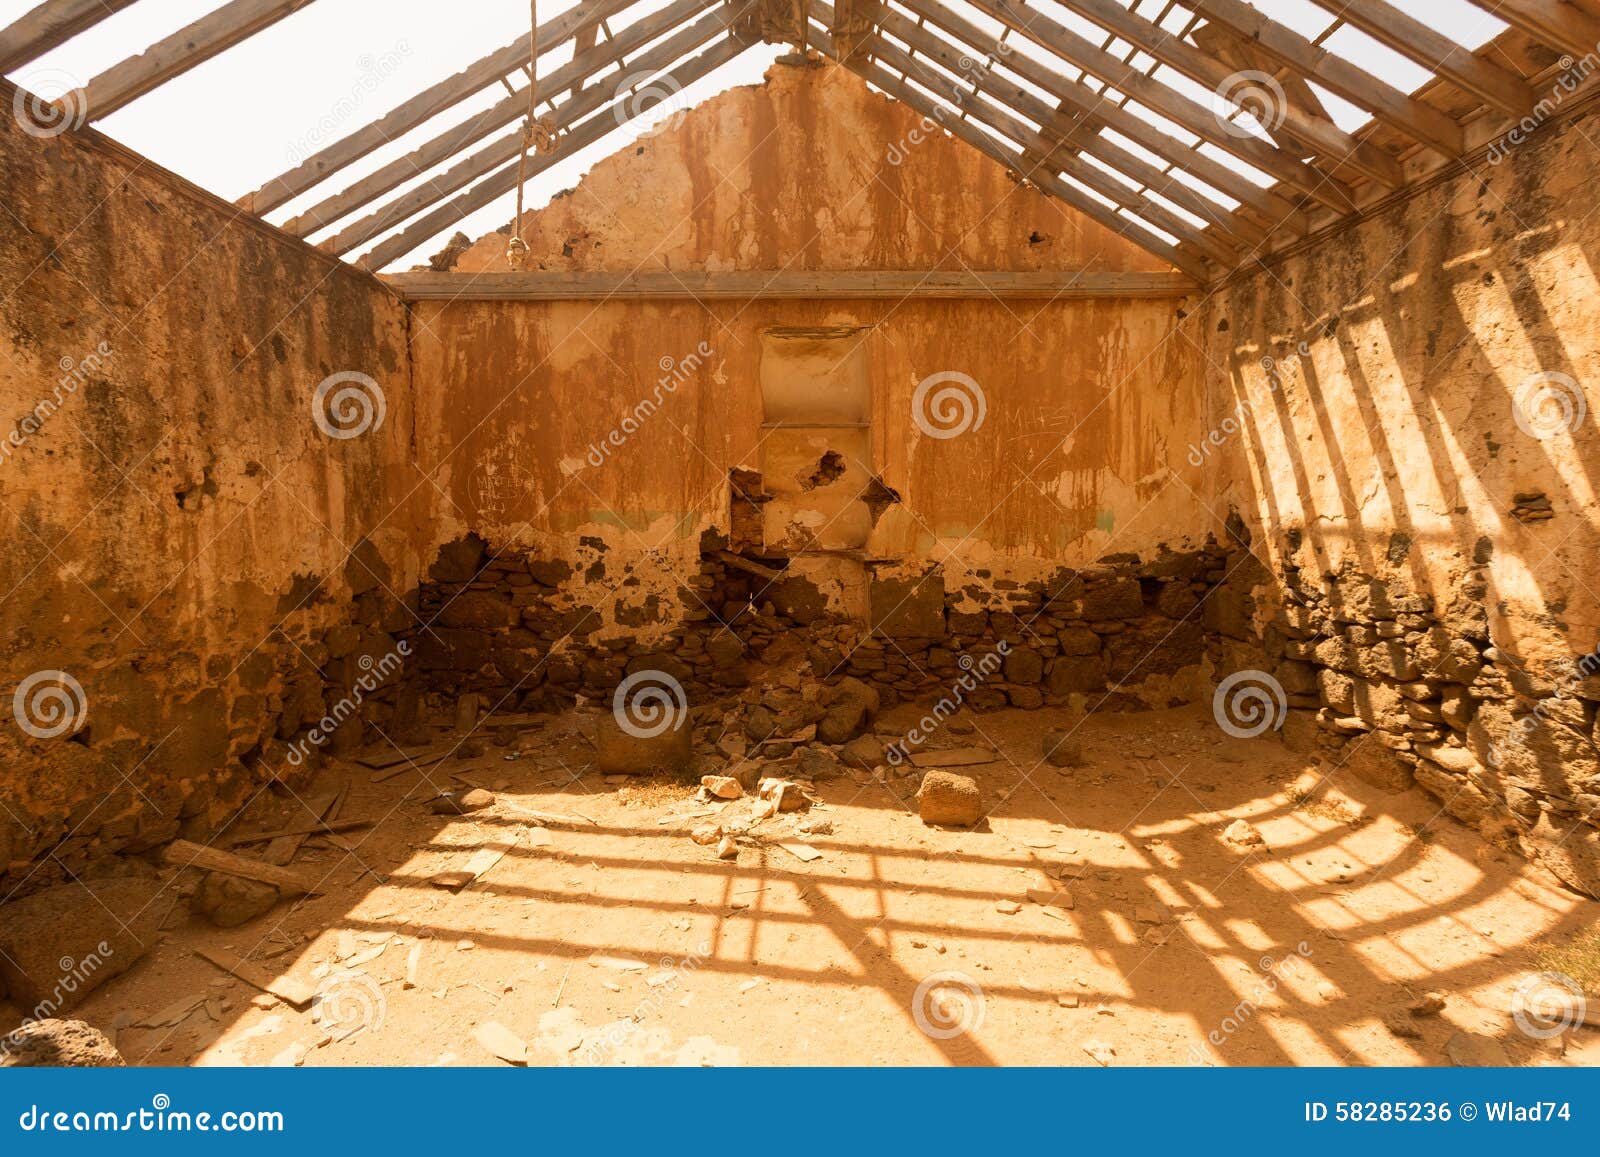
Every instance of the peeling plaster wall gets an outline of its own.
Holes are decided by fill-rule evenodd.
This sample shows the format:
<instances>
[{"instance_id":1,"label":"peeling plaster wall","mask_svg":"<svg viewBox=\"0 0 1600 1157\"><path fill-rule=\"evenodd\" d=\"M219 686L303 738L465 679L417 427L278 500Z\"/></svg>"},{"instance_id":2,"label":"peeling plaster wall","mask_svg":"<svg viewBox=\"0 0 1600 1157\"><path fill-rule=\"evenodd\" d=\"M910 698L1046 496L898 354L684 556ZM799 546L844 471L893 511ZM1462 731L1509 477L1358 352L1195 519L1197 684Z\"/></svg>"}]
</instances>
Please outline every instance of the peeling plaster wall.
<instances>
[{"instance_id":1,"label":"peeling plaster wall","mask_svg":"<svg viewBox=\"0 0 1600 1157\"><path fill-rule=\"evenodd\" d=\"M1114 552L1154 554L1158 545L1197 545L1221 523L1205 499L1212 467L1191 468L1184 457L1206 428L1196 348L1176 301L969 301L418 303L413 316L412 359L419 390L419 460L442 490L441 541L475 530L492 542L539 542L557 551L587 534L624 553L659 552L658 581L692 571L702 530L728 527L728 469L762 467L761 332L769 327L858 327L871 387L870 461L902 501L879 518L866 553L919 566L948 555L1012 580L1034 578ZM929 131L920 117L839 68L774 67L765 85L734 89L682 114L657 134L607 160L523 226L538 266L549 270L798 269L1160 270L1159 261L1012 178L968 145ZM958 437L930 436L912 410L918 383L948 370L971 376L981 391L983 410ZM504 268L505 235L485 237L456 260L460 272ZM607 583L583 593L598 603L620 595L614 566Z\"/></svg>"},{"instance_id":2,"label":"peeling plaster wall","mask_svg":"<svg viewBox=\"0 0 1600 1157\"><path fill-rule=\"evenodd\" d=\"M7 548L0 556L0 655L6 709L0 732L0 882L12 863L33 887L112 852L148 846L190 824L196 833L262 783L261 772L242 763L295 709L320 713L321 631L349 619L356 590L415 588L418 556L409 455L413 414L402 305L376 283L317 256L89 132L38 140L0 117L0 198L8 217L0 238L0 388L6 423L0 453L0 512ZM321 380L341 370L369 374L384 393L383 424L358 438L331 439L313 422L312 394ZM12 716L13 689L38 671L65 671L82 687L83 725L48 740L27 735ZM285 705L313 679L312 704Z\"/></svg>"},{"instance_id":3,"label":"peeling plaster wall","mask_svg":"<svg viewBox=\"0 0 1600 1157\"><path fill-rule=\"evenodd\" d=\"M1231 481L1221 500L1241 510L1271 579L1261 625L1270 646L1316 666L1325 713L1349 717L1348 677L1357 678L1354 714L1456 812L1526 846L1590 892L1600 888L1600 844L1581 816L1600 817L1600 755L1593 741L1600 680L1573 665L1600 645L1600 503L1596 496L1600 435L1593 384L1600 372L1600 222L1593 214L1596 118L1587 113L1546 127L1500 161L1437 184L1217 294L1204 314L1214 429L1229 421L1242 429L1223 438ZM1396 679L1347 658L1375 628L1394 631L1421 671ZM1416 691L1414 706L1386 713L1381 704L1401 684ZM1434 621L1445 633L1415 638ZM1444 680L1442 696L1423 687ZM1438 743L1415 741L1440 730Z\"/></svg>"}]
</instances>

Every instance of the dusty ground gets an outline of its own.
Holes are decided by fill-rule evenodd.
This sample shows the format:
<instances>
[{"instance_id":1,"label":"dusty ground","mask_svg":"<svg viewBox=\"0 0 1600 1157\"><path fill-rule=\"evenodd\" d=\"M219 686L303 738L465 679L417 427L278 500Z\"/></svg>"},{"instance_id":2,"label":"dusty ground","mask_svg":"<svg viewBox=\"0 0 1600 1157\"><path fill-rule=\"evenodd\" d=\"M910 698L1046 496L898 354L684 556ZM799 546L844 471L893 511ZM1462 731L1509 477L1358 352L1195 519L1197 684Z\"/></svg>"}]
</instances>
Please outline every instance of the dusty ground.
<instances>
[{"instance_id":1,"label":"dusty ground","mask_svg":"<svg viewBox=\"0 0 1600 1157\"><path fill-rule=\"evenodd\" d=\"M1039 735L1060 720L1050 711L983 714L939 732L932 746L998 745L998 761L974 769L992 814L977 831L928 829L908 804L916 778L874 782L868 773L820 783L810 817L831 820L832 834L799 837L823 854L809 863L776 845L803 815L767 821L732 863L687 838L698 810L689 787L663 782L618 786L584 770L589 752L576 717L550 721L538 753L509 760L503 750L373 784L367 768L336 763L317 786L348 775L354 785L343 816L389 816L371 832L347 836L353 853L307 844L293 867L327 879L327 892L225 932L175 907L166 940L130 973L95 993L77 1014L115 1035L130 1064L496 1064L478 1030L499 1024L534 1064L1445 1064L1453 1033L1496 1037L1514 1064L1590 1064L1600 1060L1600 1029L1541 1044L1518 1031L1509 1013L1514 987L1538 967L1535 950L1593 927L1600 908L1460 827L1419 791L1393 796L1353 783L1305 796L1317 769L1273 738L1231 739L1199 708L1090 718L1085 767L1060 771L1038 762ZM192 954L197 945L231 948L323 990L326 1002L305 1012L261 994ZM427 810L448 769L498 789L490 811L445 819ZM517 841L484 877L457 894L428 883L488 840ZM1242 853L1221 835L1239 817L1258 827L1267 848ZM1405 1007L1430 989L1447 997L1442 1013L1413 1017ZM1028 889L1059 889L1071 891L1072 909L1029 901ZM529 809L583 817L575 823L529 823ZM879 732L894 735L901 710L878 720Z\"/></svg>"}]
</instances>

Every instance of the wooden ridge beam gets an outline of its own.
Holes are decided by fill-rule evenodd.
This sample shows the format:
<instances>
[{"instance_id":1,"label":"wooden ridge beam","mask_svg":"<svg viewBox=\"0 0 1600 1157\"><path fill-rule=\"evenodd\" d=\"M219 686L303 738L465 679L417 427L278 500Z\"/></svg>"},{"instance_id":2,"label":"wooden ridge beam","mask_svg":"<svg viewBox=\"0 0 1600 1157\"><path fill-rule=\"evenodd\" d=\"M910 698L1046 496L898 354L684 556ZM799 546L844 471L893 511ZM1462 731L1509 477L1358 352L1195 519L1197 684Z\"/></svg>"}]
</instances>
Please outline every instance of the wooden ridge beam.
<instances>
[{"instance_id":1,"label":"wooden ridge beam","mask_svg":"<svg viewBox=\"0 0 1600 1157\"><path fill-rule=\"evenodd\" d=\"M337 221L526 115L528 101L525 91L508 96L490 108L432 138L413 151L385 165L337 193L308 208L284 224L283 229L303 238ZM578 56L540 81L536 100L547 101L570 86L573 97L580 96L585 79L620 60L708 6L707 0L681 0L639 21L601 45ZM726 24L731 16L721 4L706 16Z\"/></svg>"},{"instance_id":2,"label":"wooden ridge beam","mask_svg":"<svg viewBox=\"0 0 1600 1157\"><path fill-rule=\"evenodd\" d=\"M1470 0L1473 4L1546 46L1580 59L1600 50L1600 21L1579 7L1559 0Z\"/></svg>"},{"instance_id":3,"label":"wooden ridge beam","mask_svg":"<svg viewBox=\"0 0 1600 1157\"><path fill-rule=\"evenodd\" d=\"M881 29L954 74L965 78L977 90L1042 126L1041 133L1052 143L1051 151L1038 158L1053 164L1057 152L1086 152L1124 176L1151 189L1199 218L1252 244L1264 240L1267 233L1163 171L1099 135L1097 114L1084 109L1076 123L1068 122L1073 110L1063 107L1052 107L1025 87L1011 82L992 70L989 64L914 21L886 9ZM1095 119L1095 126L1083 125L1084 121Z\"/></svg>"},{"instance_id":4,"label":"wooden ridge beam","mask_svg":"<svg viewBox=\"0 0 1600 1157\"><path fill-rule=\"evenodd\" d=\"M1020 176L1027 176L1027 160L960 117L960 111L927 96L880 65L857 55L841 63L873 84L918 111L934 123L978 149ZM1037 187L1076 209L1111 231L1203 282L1210 280L1210 272L1204 262L1172 245L1135 220L1123 216L1051 174L1039 174L1032 178ZM812 28L812 45L832 57L832 46L825 33Z\"/></svg>"},{"instance_id":5,"label":"wooden ridge beam","mask_svg":"<svg viewBox=\"0 0 1600 1157\"><path fill-rule=\"evenodd\" d=\"M1198 228L1095 166L1058 148L1059 140L1046 137L975 92L964 89L960 82L934 70L879 36L870 40L870 55L935 94L973 120L987 126L1022 150L1022 162L1014 168L1019 174L1044 189L1062 173L1165 232L1186 242L1229 269L1239 262L1238 251L1213 234Z\"/></svg>"},{"instance_id":6,"label":"wooden ridge beam","mask_svg":"<svg viewBox=\"0 0 1600 1157\"><path fill-rule=\"evenodd\" d=\"M308 5L313 0L233 0L147 48L144 52L126 59L94 77L82 88L80 107L85 110L85 123L97 121Z\"/></svg>"},{"instance_id":7,"label":"wooden ridge beam","mask_svg":"<svg viewBox=\"0 0 1600 1157\"><path fill-rule=\"evenodd\" d=\"M1382 0L1333 0L1330 6L1334 14L1342 16L1345 22L1509 116L1520 118L1531 110L1538 99L1530 86L1516 74L1476 55L1470 50Z\"/></svg>"},{"instance_id":8,"label":"wooden ridge beam","mask_svg":"<svg viewBox=\"0 0 1600 1157\"><path fill-rule=\"evenodd\" d=\"M1200 284L1185 274L1170 272L1123 272L1086 270L1035 272L975 272L964 270L871 270L819 271L776 269L747 271L539 272L501 272L485 273L417 272L383 275L382 280L407 300L512 301L580 301L833 300L1175 298L1198 292Z\"/></svg>"},{"instance_id":9,"label":"wooden ridge beam","mask_svg":"<svg viewBox=\"0 0 1600 1157\"><path fill-rule=\"evenodd\" d=\"M436 83L379 118L335 142L236 201L240 208L260 216L272 211L351 164L528 64L530 38L526 33L513 42L475 62L457 74ZM538 26L541 51L552 50L587 26L625 9L632 0L586 0Z\"/></svg>"},{"instance_id":10,"label":"wooden ridge beam","mask_svg":"<svg viewBox=\"0 0 1600 1157\"><path fill-rule=\"evenodd\" d=\"M368 270L378 270L452 226L471 213L486 206L516 187L519 165L513 161L393 236L384 240L360 258L358 265ZM555 151L529 158L528 172L530 177L604 137L608 133L648 110L630 107L624 97L563 136ZM681 90L739 55L746 46L730 37L724 37L711 47L663 76ZM599 89L592 87L585 91L584 98Z\"/></svg>"},{"instance_id":11,"label":"wooden ridge beam","mask_svg":"<svg viewBox=\"0 0 1600 1157\"><path fill-rule=\"evenodd\" d=\"M10 72L38 58L132 4L135 0L45 0L0 31L0 73Z\"/></svg>"},{"instance_id":12,"label":"wooden ridge beam","mask_svg":"<svg viewBox=\"0 0 1600 1157\"><path fill-rule=\"evenodd\" d=\"M497 139L344 228L318 247L342 255L423 211L500 166L518 160L523 145L520 131ZM585 88L581 94L562 103L553 114L560 130L566 131L613 99L625 83L658 72L717 36L726 29L726 12L711 12L639 56L629 70L617 72ZM529 156L530 173L541 171L543 157ZM610 127L617 127L622 122L614 120Z\"/></svg>"},{"instance_id":13,"label":"wooden ridge beam","mask_svg":"<svg viewBox=\"0 0 1600 1157\"><path fill-rule=\"evenodd\" d=\"M1005 67L1074 108L1081 124L1097 118L1115 131L1223 193L1248 205L1275 227L1282 225L1303 236L1310 228L1305 217L1290 201L1244 178L1240 173L1173 139L1170 135L1078 81L1072 81L1026 54L1007 48L976 26L938 2L904 1L919 17L991 59L1004 58Z\"/></svg>"},{"instance_id":14,"label":"wooden ridge beam","mask_svg":"<svg viewBox=\"0 0 1600 1157\"><path fill-rule=\"evenodd\" d=\"M1451 160L1460 156L1465 146L1462 126L1443 112L1412 97L1325 48L1320 47L1241 0L1185 0L1189 7L1202 16L1233 31L1270 57L1307 80L1314 81Z\"/></svg>"},{"instance_id":15,"label":"wooden ridge beam","mask_svg":"<svg viewBox=\"0 0 1600 1157\"><path fill-rule=\"evenodd\" d=\"M974 7L1065 59L1110 86L1248 164L1342 214L1357 207L1353 191L1332 175L1319 171L1276 146L1224 123L1214 112L1114 56L1035 9L1011 0L968 0ZM910 0L913 7L920 11L939 0Z\"/></svg>"},{"instance_id":16,"label":"wooden ridge beam","mask_svg":"<svg viewBox=\"0 0 1600 1157\"><path fill-rule=\"evenodd\" d=\"M1112 0L1062 0L1063 6L1131 44L1224 99L1236 74L1227 65ZM1285 109L1281 129L1309 144L1331 164L1346 163L1376 182L1392 190L1405 183L1400 164L1395 158L1369 142L1360 141L1327 122L1308 117L1291 107ZM1002 5L1029 11L1015 0L998 0Z\"/></svg>"}]
</instances>

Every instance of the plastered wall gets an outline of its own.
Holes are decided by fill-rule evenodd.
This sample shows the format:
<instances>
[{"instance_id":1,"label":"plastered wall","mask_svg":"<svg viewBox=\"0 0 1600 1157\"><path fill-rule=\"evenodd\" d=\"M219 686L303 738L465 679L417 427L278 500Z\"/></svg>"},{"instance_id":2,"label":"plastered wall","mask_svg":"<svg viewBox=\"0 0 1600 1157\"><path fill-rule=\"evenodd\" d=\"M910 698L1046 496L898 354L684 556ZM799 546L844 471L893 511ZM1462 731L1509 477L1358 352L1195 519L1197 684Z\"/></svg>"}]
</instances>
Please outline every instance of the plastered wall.
<instances>
[{"instance_id":1,"label":"plastered wall","mask_svg":"<svg viewBox=\"0 0 1600 1157\"><path fill-rule=\"evenodd\" d=\"M1027 581L1108 555L1197 545L1223 521L1206 497L1209 470L1186 466L1187 447L1207 429L1196 345L1177 300L1011 301L978 298L956 301L418 303L410 340L419 396L419 460L446 496L438 525L445 538L476 530L491 542L604 543L609 551L656 554L627 573L612 565L593 600L638 599L692 571L704 530L728 528L728 469L795 468L796 439L773 429L762 395L764 334L801 329L855 331L850 362L864 368L870 412L862 430L837 432L858 494L868 470L896 498L876 513L864 553L920 570L938 560L960 586L996 598L995 582ZM543 270L750 269L1161 270L1159 261L1012 179L1002 168L838 68L778 66L763 85L734 89L664 122L659 131L597 165L576 188L527 220L523 232ZM505 235L490 235L456 258L462 273L504 268Z\"/></svg>"},{"instance_id":2,"label":"plastered wall","mask_svg":"<svg viewBox=\"0 0 1600 1157\"><path fill-rule=\"evenodd\" d=\"M0 119L0 415L0 525L0 679L7 697L0 735L0 884L34 887L188 830L195 835L261 787L269 773L253 763L265 740L322 712L323 630L358 613L377 625L406 617L389 593L415 588L419 528L409 491L421 483L409 464L413 408L402 304L379 285L286 240L90 133L31 137L9 116ZM329 436L312 404L318 384L338 373L363 373L382 399L357 437ZM337 385L324 399L329 429L337 429Z\"/></svg>"},{"instance_id":3,"label":"plastered wall","mask_svg":"<svg viewBox=\"0 0 1600 1157\"><path fill-rule=\"evenodd\" d=\"M1600 224L1591 212L1596 163L1592 112L1547 126L1491 164L1487 160L1214 295L1204 311L1205 371L1228 482L1220 500L1241 510L1269 576L1259 625L1289 687L1322 704L1322 723L1367 758L1383 749L1466 820L1545 859L1571 882L1592 892L1600 881L1594 822L1600 800L1600 764L1594 744L1600 645L1600 506L1595 495L1600 446L1593 386L1600 363Z\"/></svg>"}]
</instances>

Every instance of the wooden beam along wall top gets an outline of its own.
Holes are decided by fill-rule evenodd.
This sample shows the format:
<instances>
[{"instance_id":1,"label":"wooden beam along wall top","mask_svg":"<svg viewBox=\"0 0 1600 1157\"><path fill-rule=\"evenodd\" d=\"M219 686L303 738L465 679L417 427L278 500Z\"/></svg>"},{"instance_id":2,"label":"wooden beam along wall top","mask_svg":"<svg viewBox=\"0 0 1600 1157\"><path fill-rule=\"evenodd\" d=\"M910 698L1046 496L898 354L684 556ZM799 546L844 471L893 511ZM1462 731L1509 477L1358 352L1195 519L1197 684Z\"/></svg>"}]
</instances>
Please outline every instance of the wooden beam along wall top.
<instances>
[{"instance_id":1,"label":"wooden beam along wall top","mask_svg":"<svg viewBox=\"0 0 1600 1157\"><path fill-rule=\"evenodd\" d=\"M488 273L413 272L383 276L384 282L408 300L495 301L656 300L660 301L753 300L1064 299L1107 298L1181 298L1199 291L1199 283L1182 273L1078 270L1051 272L904 271L896 270L805 271L785 269L745 271L657 271L626 273L590 272L534 272Z\"/></svg>"},{"instance_id":2,"label":"wooden beam along wall top","mask_svg":"<svg viewBox=\"0 0 1600 1157\"><path fill-rule=\"evenodd\" d=\"M373 122L332 143L293 168L281 174L237 202L242 209L260 215L276 209L356 161L527 65L531 38L526 33L513 42L474 62L462 71L427 88ZM538 26L541 52L552 50L583 28L623 11L632 0L586 0Z\"/></svg>"},{"instance_id":3,"label":"wooden beam along wall top","mask_svg":"<svg viewBox=\"0 0 1600 1157\"><path fill-rule=\"evenodd\" d=\"M1600 50L1600 21L1582 9L1563 0L1469 0L1474 4L1546 46L1581 59Z\"/></svg>"}]
</instances>

